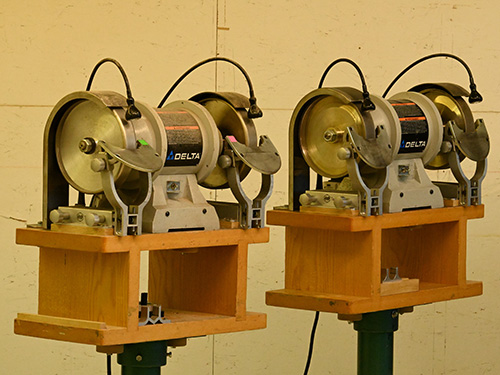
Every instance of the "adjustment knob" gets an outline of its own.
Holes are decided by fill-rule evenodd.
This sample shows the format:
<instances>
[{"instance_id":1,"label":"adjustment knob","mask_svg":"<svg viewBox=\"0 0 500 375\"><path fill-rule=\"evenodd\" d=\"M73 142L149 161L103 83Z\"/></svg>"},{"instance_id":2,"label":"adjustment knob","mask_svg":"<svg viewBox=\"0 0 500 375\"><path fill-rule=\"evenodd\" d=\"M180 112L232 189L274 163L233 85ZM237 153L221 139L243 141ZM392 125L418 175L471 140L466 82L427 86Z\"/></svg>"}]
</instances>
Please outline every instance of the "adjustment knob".
<instances>
[{"instance_id":1,"label":"adjustment knob","mask_svg":"<svg viewBox=\"0 0 500 375\"><path fill-rule=\"evenodd\" d=\"M351 150L345 147L338 148L337 155L340 160L346 160L350 158L352 154Z\"/></svg>"},{"instance_id":2,"label":"adjustment knob","mask_svg":"<svg viewBox=\"0 0 500 375\"><path fill-rule=\"evenodd\" d=\"M91 162L91 169L95 172L99 172L105 169L106 168L106 164L104 160L101 158L94 158Z\"/></svg>"},{"instance_id":3,"label":"adjustment knob","mask_svg":"<svg viewBox=\"0 0 500 375\"><path fill-rule=\"evenodd\" d=\"M221 155L218 159L218 164L221 168L225 169L230 167L232 164L232 158L227 155Z\"/></svg>"},{"instance_id":4,"label":"adjustment knob","mask_svg":"<svg viewBox=\"0 0 500 375\"><path fill-rule=\"evenodd\" d=\"M50 221L55 224L64 222L65 221L70 219L70 215L68 212L64 212L58 209L55 209L51 211L49 217Z\"/></svg>"},{"instance_id":5,"label":"adjustment knob","mask_svg":"<svg viewBox=\"0 0 500 375\"><path fill-rule=\"evenodd\" d=\"M93 226L97 226L105 222L105 217L102 215L100 215L92 213L87 213L85 216L85 221L87 225L91 227Z\"/></svg>"},{"instance_id":6,"label":"adjustment knob","mask_svg":"<svg viewBox=\"0 0 500 375\"><path fill-rule=\"evenodd\" d=\"M306 206L311 205L317 202L317 198L309 194L305 193L303 194L301 194L299 198L299 201L302 206Z\"/></svg>"}]
</instances>

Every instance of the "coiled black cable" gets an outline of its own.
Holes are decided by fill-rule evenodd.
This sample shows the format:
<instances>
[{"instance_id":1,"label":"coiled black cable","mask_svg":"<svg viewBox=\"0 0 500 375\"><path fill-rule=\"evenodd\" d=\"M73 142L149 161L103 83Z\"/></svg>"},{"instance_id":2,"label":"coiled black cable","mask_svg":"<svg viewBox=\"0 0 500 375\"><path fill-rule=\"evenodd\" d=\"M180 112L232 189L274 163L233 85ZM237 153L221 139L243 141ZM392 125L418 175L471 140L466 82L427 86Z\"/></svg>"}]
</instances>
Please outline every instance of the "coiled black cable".
<instances>
[{"instance_id":1,"label":"coiled black cable","mask_svg":"<svg viewBox=\"0 0 500 375\"><path fill-rule=\"evenodd\" d=\"M477 90L476 84L475 84L472 72L471 70L464 60L457 56L449 53L436 53L434 54L428 55L417 60L408 66L396 76L393 80L389 85L382 96L385 98L389 92L398 80L407 72L415 66L425 61L433 58L442 57L446 57L451 58L457 61L463 65L467 72L469 76L469 86L471 91L469 97L469 103L481 102L483 99L481 95Z\"/></svg>"},{"instance_id":2,"label":"coiled black cable","mask_svg":"<svg viewBox=\"0 0 500 375\"><path fill-rule=\"evenodd\" d=\"M126 87L127 101L128 107L126 113L126 119L130 120L141 117L141 113L135 105L135 103L130 86L129 81L124 69L118 61L114 59L110 58L104 58L97 63L90 75L86 89L86 91L90 91L93 81L98 69L105 63L109 62L115 65L119 70L123 78Z\"/></svg>"},{"instance_id":3,"label":"coiled black cable","mask_svg":"<svg viewBox=\"0 0 500 375\"><path fill-rule=\"evenodd\" d=\"M224 61L229 63L233 65L241 71L245 78L247 82L249 90L249 95L250 107L248 113L249 118L255 118L262 117L263 114L261 110L257 105L257 100L255 96L254 89L250 78L248 74L245 70L240 64L235 61L228 58L222 57L213 57L202 61L196 64L190 68L183 74L176 81L167 92L160 102L158 106L159 108L162 107L168 98L179 84L192 72L196 69L210 62L217 61Z\"/></svg>"},{"instance_id":4,"label":"coiled black cable","mask_svg":"<svg viewBox=\"0 0 500 375\"><path fill-rule=\"evenodd\" d=\"M363 112L373 110L376 108L373 102L371 101L364 76L359 66L352 60L345 58L339 58L328 65L323 74L321 78L319 83L318 88L322 88L325 79L330 70L337 64L341 62L345 62L351 64L357 71L359 75L362 85L363 97L363 101L361 109Z\"/></svg>"}]
</instances>

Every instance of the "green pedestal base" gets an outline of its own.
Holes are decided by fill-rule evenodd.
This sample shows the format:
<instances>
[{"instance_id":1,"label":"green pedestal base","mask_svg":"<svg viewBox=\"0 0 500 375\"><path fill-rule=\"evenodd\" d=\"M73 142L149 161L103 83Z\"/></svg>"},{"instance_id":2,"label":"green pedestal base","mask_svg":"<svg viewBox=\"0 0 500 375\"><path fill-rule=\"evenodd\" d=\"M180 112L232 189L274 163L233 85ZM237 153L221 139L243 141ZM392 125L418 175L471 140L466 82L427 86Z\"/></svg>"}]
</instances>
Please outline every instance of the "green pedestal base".
<instances>
[{"instance_id":1,"label":"green pedestal base","mask_svg":"<svg viewBox=\"0 0 500 375\"><path fill-rule=\"evenodd\" d=\"M399 314L397 309L363 314L361 320L354 323L354 328L358 333L358 375L393 375L393 361L394 333L398 328L398 320Z\"/></svg>"},{"instance_id":2,"label":"green pedestal base","mask_svg":"<svg viewBox=\"0 0 500 375\"><path fill-rule=\"evenodd\" d=\"M124 352L118 355L118 362L122 367L122 375L161 375L161 366L166 365L167 349L167 341L157 341L155 342L150 342L124 345Z\"/></svg>"}]
</instances>

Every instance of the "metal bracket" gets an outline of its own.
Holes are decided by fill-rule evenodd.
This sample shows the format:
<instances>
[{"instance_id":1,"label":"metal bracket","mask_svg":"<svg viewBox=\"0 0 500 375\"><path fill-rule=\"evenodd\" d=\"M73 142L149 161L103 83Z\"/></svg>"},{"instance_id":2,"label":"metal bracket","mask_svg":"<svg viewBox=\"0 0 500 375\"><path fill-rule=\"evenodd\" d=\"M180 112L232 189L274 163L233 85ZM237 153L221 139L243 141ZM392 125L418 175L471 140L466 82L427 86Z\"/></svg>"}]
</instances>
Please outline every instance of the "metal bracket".
<instances>
[{"instance_id":1,"label":"metal bracket","mask_svg":"<svg viewBox=\"0 0 500 375\"><path fill-rule=\"evenodd\" d=\"M487 167L487 156L489 152L490 145L489 138L483 119L478 119L475 123L475 131L471 132L464 132L456 125L454 121L450 121L446 125L444 141L448 141L452 144L452 148L448 155L448 161L452 172L458 183L458 198L461 205L469 206L481 204L481 185L486 175ZM461 167L459 151L476 163L476 168L473 176L468 178Z\"/></svg>"},{"instance_id":2,"label":"metal bracket","mask_svg":"<svg viewBox=\"0 0 500 375\"><path fill-rule=\"evenodd\" d=\"M389 268L385 268L386 275L382 281L382 283L393 282L401 281L402 280L400 276L399 277L399 272L398 267L393 267Z\"/></svg>"},{"instance_id":3,"label":"metal bracket","mask_svg":"<svg viewBox=\"0 0 500 375\"><path fill-rule=\"evenodd\" d=\"M370 139L366 139L358 134L351 126L347 128L348 137L347 138L352 148L366 164L375 169L381 169L387 167L393 160L392 156L393 152L389 136L383 125L379 125L376 130L376 137Z\"/></svg>"},{"instance_id":4,"label":"metal bracket","mask_svg":"<svg viewBox=\"0 0 500 375\"><path fill-rule=\"evenodd\" d=\"M254 170L262 174L269 175L274 174L281 168L281 159L279 153L270 139L265 134L259 138L259 146L255 147L250 147L238 142L234 136L226 136L225 139L228 146L234 152L235 156L245 164Z\"/></svg>"},{"instance_id":5,"label":"metal bracket","mask_svg":"<svg viewBox=\"0 0 500 375\"><path fill-rule=\"evenodd\" d=\"M372 139L366 139L361 136L351 127L347 127L347 138L350 147L343 148L338 151L342 153L342 159L346 159L348 173L351 179L353 189L358 191L358 208L361 215L365 216L378 215L383 213L383 195L384 191L387 186L389 177L388 167L392 161L392 152L388 134L383 126L379 126L376 131L377 135ZM380 170L377 180L370 183L370 187L363 178L360 171L358 161L358 157L371 167Z\"/></svg>"},{"instance_id":6,"label":"metal bracket","mask_svg":"<svg viewBox=\"0 0 500 375\"><path fill-rule=\"evenodd\" d=\"M273 175L261 174L262 181L260 190L256 197L252 200L245 194L242 188L239 173L239 169L233 165L227 169L228 182L233 194L241 206L239 221L242 228L246 229L251 228L262 228L265 224L265 204L271 195L273 186Z\"/></svg>"},{"instance_id":7,"label":"metal bracket","mask_svg":"<svg viewBox=\"0 0 500 375\"><path fill-rule=\"evenodd\" d=\"M138 235L142 234L142 223L143 209L150 199L152 192L152 174L161 168L163 164L161 159L156 151L143 140L139 140L137 144L137 148L133 150L118 148L99 139L97 146L100 150L91 164L92 169L96 172L100 172L105 196L115 211L114 220L115 235L124 236L129 234ZM114 165L119 162L139 172L138 185L139 194L135 199L133 204L126 204L120 197L116 188L113 172Z\"/></svg>"},{"instance_id":8,"label":"metal bracket","mask_svg":"<svg viewBox=\"0 0 500 375\"><path fill-rule=\"evenodd\" d=\"M116 235L123 236L130 234L134 235L138 235L142 234L142 219L143 209L151 197L152 189L152 172L139 172L139 190L142 194L136 200L139 204L128 205L123 202L118 193L116 187L113 174L114 163L109 160L107 152L99 152L95 158L104 161L103 169L97 171L101 173L101 175L104 193L107 199L115 211L114 230Z\"/></svg>"},{"instance_id":9,"label":"metal bracket","mask_svg":"<svg viewBox=\"0 0 500 375\"><path fill-rule=\"evenodd\" d=\"M160 324L171 323L170 319L164 319L164 314L160 305L147 303L149 304L140 306L139 317L139 326L144 326L149 325Z\"/></svg>"},{"instance_id":10,"label":"metal bracket","mask_svg":"<svg viewBox=\"0 0 500 375\"><path fill-rule=\"evenodd\" d=\"M157 152L143 140L137 141L138 147L133 150L120 148L105 142L105 141L100 140L96 143L100 148L114 159L135 170L142 172L149 172L154 173L163 167L163 161Z\"/></svg>"},{"instance_id":11,"label":"metal bracket","mask_svg":"<svg viewBox=\"0 0 500 375\"><path fill-rule=\"evenodd\" d=\"M239 217L239 221L242 228L260 228L264 227L265 213L265 204L271 195L273 186L273 174L277 172L281 166L281 159L277 149L266 135L260 137L259 147L249 147L240 143L232 136L225 136L227 146L224 155L230 162L227 168L227 173L228 183L233 194L241 206ZM261 187L259 192L253 200L248 197L243 190L239 173L239 168L236 167L236 159L240 160L248 166L261 174Z\"/></svg>"}]
</instances>

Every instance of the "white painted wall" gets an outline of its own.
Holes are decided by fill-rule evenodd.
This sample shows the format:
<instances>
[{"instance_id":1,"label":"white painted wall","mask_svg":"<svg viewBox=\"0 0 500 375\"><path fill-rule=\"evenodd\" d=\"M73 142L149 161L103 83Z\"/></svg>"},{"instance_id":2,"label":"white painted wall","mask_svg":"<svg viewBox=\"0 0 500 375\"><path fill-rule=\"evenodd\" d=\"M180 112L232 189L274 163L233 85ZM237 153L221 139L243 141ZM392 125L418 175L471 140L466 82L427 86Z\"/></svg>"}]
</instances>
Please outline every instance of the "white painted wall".
<instances>
[{"instance_id":1,"label":"white painted wall","mask_svg":"<svg viewBox=\"0 0 500 375\"><path fill-rule=\"evenodd\" d=\"M453 52L464 58L472 68L485 102L473 106L475 116L485 118L493 143L488 176L484 186L485 218L469 225L468 278L484 281L483 297L417 307L414 313L402 317L396 339L396 375L445 374L500 374L500 282L498 240L500 181L499 140L500 104L498 1L491 0L461 1L403 1L249 0L197 0L139 1L119 0L61 1L2 0L0 7L0 203L0 237L3 247L0 253L0 372L6 374L105 374L105 358L92 347L13 335L13 321L17 312L36 312L37 286L37 249L15 245L15 228L25 224L11 218L36 222L41 218L42 137L44 125L52 106L66 93L84 89L91 69L101 57L117 58L126 68L136 98L156 105L170 84L186 69L201 59L218 54L236 59L250 72L265 117L257 122L259 132L270 135L283 155L287 154L287 131L290 114L300 98L315 87L327 63L339 57L352 57L364 70L371 92L381 94L392 78L407 64L424 55L435 52ZM266 330L192 339L185 348L176 349L164 372L170 374L302 374L314 312L267 307L264 302L265 291L283 287L284 241L282 228L272 228L270 244L252 246L249 253L248 309L268 313L268 326ZM322 314L310 374L355 374L356 342L353 328L333 315ZM199 91L216 88L246 92L243 80L235 70L220 64L197 71L176 91L175 98L186 98ZM395 88L401 90L425 81L451 81L467 85L466 72L455 62L443 59L425 63L407 75ZM348 65L336 67L327 80L327 85L358 85L358 77ZM106 65L96 78L95 88L124 90L117 71ZM268 207L286 203L288 170L285 164L276 179L275 192Z\"/></svg>"}]
</instances>

